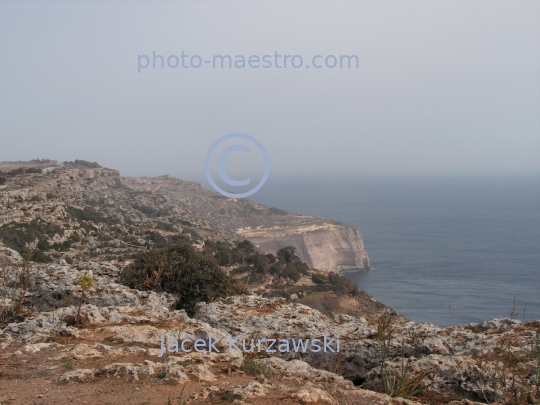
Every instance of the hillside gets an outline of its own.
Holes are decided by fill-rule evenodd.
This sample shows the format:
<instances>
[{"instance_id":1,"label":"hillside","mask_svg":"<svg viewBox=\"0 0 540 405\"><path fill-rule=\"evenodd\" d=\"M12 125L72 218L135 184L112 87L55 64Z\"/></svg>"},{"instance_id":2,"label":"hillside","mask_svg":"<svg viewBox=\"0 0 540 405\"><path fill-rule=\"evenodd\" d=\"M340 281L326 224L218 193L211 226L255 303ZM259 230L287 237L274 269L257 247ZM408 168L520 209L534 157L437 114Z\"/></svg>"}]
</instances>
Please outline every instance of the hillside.
<instances>
[{"instance_id":1,"label":"hillside","mask_svg":"<svg viewBox=\"0 0 540 405\"><path fill-rule=\"evenodd\" d=\"M147 178L121 178L119 171L103 168L95 163L76 161L42 173L15 173L7 178L12 187L0 190L0 239L7 246L21 252L28 247L36 248L42 252L41 259L46 260L62 257L69 261L74 258L130 257L134 252L165 243L183 234L191 237L194 243L200 245L209 237L230 242L250 239L263 253L276 253L281 247L294 246L303 261L313 268L326 271L336 271L346 268L369 268L369 260L364 248L360 229L328 219L288 213L278 209L266 207L246 199L231 199L205 189L199 183L189 182L166 176Z\"/></svg>"},{"instance_id":2,"label":"hillside","mask_svg":"<svg viewBox=\"0 0 540 405\"><path fill-rule=\"evenodd\" d=\"M79 262L73 266L57 263L26 266L28 283L18 284L16 274L26 267L16 252L1 248L0 254L3 284L0 290L11 299L24 296L24 308L0 332L0 402L7 404L181 404L350 404L404 405L413 403L400 397L409 397L426 404L474 405L473 401L506 404L538 404L539 343L540 323L501 319L463 327L441 328L434 325L397 320L391 311L370 320L362 316L340 315L331 318L312 308L280 298L263 298L252 295L234 296L197 304L192 318L183 310L174 309L175 296L169 293L131 289L119 283L118 276L129 263L115 261ZM283 342L332 338L331 350L314 352L282 347ZM91 277L93 284L82 300L81 277ZM382 381L403 381L385 395ZM195 351L195 344L208 345L217 342L213 351ZM280 339L279 351L270 352L272 339ZM229 342L238 337L244 338L239 350ZM82 323L74 322L81 304ZM180 351L178 342L188 342ZM382 380L383 371L391 378Z\"/></svg>"},{"instance_id":3,"label":"hillside","mask_svg":"<svg viewBox=\"0 0 540 405\"><path fill-rule=\"evenodd\" d=\"M409 321L360 290L349 280L326 268L312 269L319 262L335 268L365 256L360 231L328 219L291 214L244 200L228 199L203 189L201 185L164 176L155 178L122 178L118 171L79 161L46 172L32 168L7 175L11 187L0 191L0 349L0 403L11 404L173 404L376 404L380 405L413 404L412 400L428 404L473 405L472 401L520 405L540 403L540 323L501 319L449 328ZM230 341L242 336L242 350L233 349ZM198 344L210 346L213 340L216 351L197 351ZM300 340L311 343L312 350L301 349Z\"/></svg>"}]
</instances>

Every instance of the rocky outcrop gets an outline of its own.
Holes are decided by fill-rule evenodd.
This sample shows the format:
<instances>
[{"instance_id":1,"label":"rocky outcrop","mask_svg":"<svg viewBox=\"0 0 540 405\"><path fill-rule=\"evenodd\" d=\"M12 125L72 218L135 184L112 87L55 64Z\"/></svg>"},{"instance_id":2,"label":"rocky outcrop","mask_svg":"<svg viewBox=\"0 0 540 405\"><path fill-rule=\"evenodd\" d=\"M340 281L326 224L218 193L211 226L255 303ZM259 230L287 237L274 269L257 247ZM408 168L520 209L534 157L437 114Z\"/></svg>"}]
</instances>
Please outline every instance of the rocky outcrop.
<instances>
[{"instance_id":1,"label":"rocky outcrop","mask_svg":"<svg viewBox=\"0 0 540 405\"><path fill-rule=\"evenodd\" d=\"M229 323L216 327L224 313L246 325L239 328L247 333L256 329L254 320L247 322L247 315L265 315L261 332L265 334L286 333L297 335L302 332L302 322L308 322L310 334L320 333L323 327L332 327L337 324L316 311L303 306L291 306L282 299L265 300L250 296L235 297L209 305L201 303L198 308L200 319L189 318L184 311L172 309L174 300L171 294L132 290L116 282L118 270L124 264L116 262L80 263L72 266L63 264L37 264L32 266L30 284L26 294L27 306L34 310L24 320L10 323L0 331L1 367L0 381L11 378L23 379L28 383L24 390L0 391L0 397L30 403L32 398L48 398L49 402L64 403L62 395L79 396L74 403L87 403L84 391L90 391L95 395L109 391L113 380L115 401L119 401L124 386L127 391L150 389L156 400L164 404L166 387L182 385L187 403L202 404L230 399L236 403L257 403L258 398L265 399L265 403L302 404L347 404L360 402L384 405L393 403L390 397L358 388L350 381L332 372L315 368L302 360L273 357L248 360L246 355L235 350L228 351ZM212 338L221 341L215 345L220 352L197 352L188 344L190 352L169 350L163 356L161 341L185 340L207 342ZM95 280L94 287L89 291L81 309L83 324L77 327L71 322L78 310L77 300L82 294L73 281L82 274L90 276ZM7 249L2 249L1 256L13 265L20 264L21 257ZM364 330L367 322L360 320L343 328L352 334L359 326ZM49 392L41 387L52 383L55 388ZM346 316L341 321L354 319ZM80 388L73 390L74 383Z\"/></svg>"},{"instance_id":2,"label":"rocky outcrop","mask_svg":"<svg viewBox=\"0 0 540 405\"><path fill-rule=\"evenodd\" d=\"M112 254L129 256L146 244L150 245L147 235L160 233L164 238L184 232L198 238L195 242L202 244L205 239L218 237L231 242L247 239L253 241L264 253L274 253L285 246L294 246L302 259L312 268L328 271L336 271L349 268L364 269L369 268L369 260L364 248L360 229L330 219L290 213L255 203L247 199L228 198L205 189L201 184L181 180L168 176L137 178L121 177L119 171L98 167L67 165L39 175L28 174L13 176L10 180L20 188L0 190L0 226L11 226L15 223L28 223L27 228L39 228L40 235L32 232L39 239L28 243L53 245L66 243L72 250L62 247L65 256ZM15 228L7 230L4 235L14 238ZM16 248L15 244L5 240L6 245ZM53 256L61 253L50 251ZM40 226L40 223L54 226Z\"/></svg>"},{"instance_id":3,"label":"rocky outcrop","mask_svg":"<svg viewBox=\"0 0 540 405\"><path fill-rule=\"evenodd\" d=\"M294 246L298 254L309 267L325 271L338 271L344 269L369 269L369 259L364 247L361 231L358 227L349 226L330 219L289 213L275 208L269 208L246 199L232 199L204 189L200 184L183 181L166 176L142 178L123 178L122 183L135 190L158 193L191 208L195 211L207 214L206 220L212 222L214 227L225 233L232 231L233 239L249 239L264 253L276 253L281 247Z\"/></svg>"},{"instance_id":4,"label":"rocky outcrop","mask_svg":"<svg viewBox=\"0 0 540 405\"><path fill-rule=\"evenodd\" d=\"M197 305L194 317L190 319L183 310L173 310L175 299L171 294L134 290L117 283L118 270L124 263L103 261L98 263L56 264L34 264L24 302L34 311L23 320L10 323L0 332L0 346L3 356L28 359L46 352L49 359L71 359L80 365L74 370L66 370L57 377L60 382L83 383L90 380L95 384L108 377L131 383L157 378L176 383L199 381L210 382L244 370L258 370L243 363L246 353L230 350L229 337L241 335L245 340L262 339L260 357L256 362L267 371L269 381L244 382L229 389L227 395L239 398L256 398L266 392L270 395L280 386L280 397L307 403L349 403L352 397L378 398L385 404L389 397L368 394L352 384L380 391L382 350L376 324L361 317L337 315L332 319L309 307L280 298L268 299L251 295L237 296ZM442 328L432 324L396 320L387 348L387 368L394 376L402 373L404 361L411 376L424 375L419 381L442 401L482 398L492 401L503 399L507 387L510 394L515 380L521 393L531 391L539 372L540 321L524 323L511 319L497 319L463 327ZM329 339L340 339L340 351L280 350L266 354L266 339L324 339L324 335ZM220 352L172 352L159 357L162 339L180 341L186 339L208 342L212 336ZM83 327L75 327L72 322L82 293L74 282L82 274L93 276L95 283L81 307ZM15 253L2 248L1 256L15 266L22 259ZM6 279L0 290L3 295L14 296L12 280ZM198 392L201 398L226 394L222 389ZM335 340L329 347L337 348Z\"/></svg>"},{"instance_id":5,"label":"rocky outcrop","mask_svg":"<svg viewBox=\"0 0 540 405\"><path fill-rule=\"evenodd\" d=\"M240 235L250 240L257 246L266 253L275 253L280 249L287 246L293 246L300 257L310 267L325 271L337 271L347 269L366 269L370 268L368 255L365 251L361 232L359 228L346 225L324 223L320 225L316 224L298 226L249 229L244 229L237 231Z\"/></svg>"},{"instance_id":6,"label":"rocky outcrop","mask_svg":"<svg viewBox=\"0 0 540 405\"><path fill-rule=\"evenodd\" d=\"M395 375L401 374L404 360L408 365L408 371L411 376L426 374L422 381L441 396L450 399L458 399L460 395L471 398L486 398L494 400L502 395L495 387L514 373L514 378L519 378L523 387L534 386L540 364L540 322L533 322L523 325L520 321L509 319L495 319L481 324L470 324L464 327L442 328L430 323L421 324L410 321L394 325L394 332L388 348L388 369ZM280 355L284 360L301 359L315 368L335 371L350 380L372 389L381 389L381 346L377 336L377 325L370 324L364 319L340 314L332 320L322 315L317 311L300 304L289 304L279 298L271 299L244 296L234 297L209 304L200 304L196 309L195 317L219 329L223 329L232 334L265 338L289 338L293 336L305 339L320 339L341 337L340 353L324 352L285 352ZM504 376L497 375L497 369L510 358L515 362L513 371L507 362Z\"/></svg>"}]
</instances>

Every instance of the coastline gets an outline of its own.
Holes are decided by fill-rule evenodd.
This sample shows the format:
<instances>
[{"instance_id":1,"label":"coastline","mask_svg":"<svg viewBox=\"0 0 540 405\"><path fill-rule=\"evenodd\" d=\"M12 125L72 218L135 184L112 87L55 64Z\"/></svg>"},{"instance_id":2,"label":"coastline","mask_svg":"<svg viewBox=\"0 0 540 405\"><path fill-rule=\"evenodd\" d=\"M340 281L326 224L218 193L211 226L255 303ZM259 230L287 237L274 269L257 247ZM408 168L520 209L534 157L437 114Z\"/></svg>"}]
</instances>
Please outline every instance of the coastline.
<instances>
[{"instance_id":1,"label":"coastline","mask_svg":"<svg viewBox=\"0 0 540 405\"><path fill-rule=\"evenodd\" d=\"M338 269L337 268L337 272L339 275L343 275L353 273L363 273L368 271L372 269L371 266L367 268L356 268L346 267Z\"/></svg>"},{"instance_id":2,"label":"coastline","mask_svg":"<svg viewBox=\"0 0 540 405\"><path fill-rule=\"evenodd\" d=\"M540 302L537 297L540 284L538 273L540 236L538 232L540 191L538 176L503 176L466 178L418 178L394 177L382 178L354 177L324 182L316 179L290 180L275 180L256 194L256 201L289 211L324 217L330 217L343 223L360 226L373 270L369 272L346 269L340 271L371 295L410 319L447 326L452 325L451 305L456 324L478 323L488 319L509 317L513 307L513 299L517 294L516 311L521 321L525 310L525 320L540 319Z\"/></svg>"}]
</instances>

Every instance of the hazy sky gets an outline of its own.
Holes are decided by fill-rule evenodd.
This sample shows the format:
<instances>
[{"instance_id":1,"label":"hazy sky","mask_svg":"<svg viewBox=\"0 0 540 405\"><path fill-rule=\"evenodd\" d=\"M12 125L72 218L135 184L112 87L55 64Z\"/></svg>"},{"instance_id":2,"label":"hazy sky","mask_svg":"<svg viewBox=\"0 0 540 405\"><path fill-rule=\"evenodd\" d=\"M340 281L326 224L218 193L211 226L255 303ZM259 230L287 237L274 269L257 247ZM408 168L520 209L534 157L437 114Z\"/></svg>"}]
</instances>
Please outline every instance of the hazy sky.
<instances>
[{"instance_id":1,"label":"hazy sky","mask_svg":"<svg viewBox=\"0 0 540 405\"><path fill-rule=\"evenodd\" d=\"M24 160L40 157L60 160L87 159L120 170L125 175L173 175L198 181L204 178L204 157L211 144L225 134L236 132L252 135L264 145L272 162L270 176L433 174L540 174L540 1L310 1L263 2L259 1L125 2L72 1L52 2L0 1L0 160ZM198 68L168 68L166 57L183 53L209 61L216 54L272 56L276 53L303 56L302 68L214 68L207 63ZM358 54L359 68L306 68L313 56L346 55ZM154 52L165 57L165 68L149 67L138 72L139 55L150 55ZM231 162L243 156L237 151L230 156Z\"/></svg>"}]
</instances>

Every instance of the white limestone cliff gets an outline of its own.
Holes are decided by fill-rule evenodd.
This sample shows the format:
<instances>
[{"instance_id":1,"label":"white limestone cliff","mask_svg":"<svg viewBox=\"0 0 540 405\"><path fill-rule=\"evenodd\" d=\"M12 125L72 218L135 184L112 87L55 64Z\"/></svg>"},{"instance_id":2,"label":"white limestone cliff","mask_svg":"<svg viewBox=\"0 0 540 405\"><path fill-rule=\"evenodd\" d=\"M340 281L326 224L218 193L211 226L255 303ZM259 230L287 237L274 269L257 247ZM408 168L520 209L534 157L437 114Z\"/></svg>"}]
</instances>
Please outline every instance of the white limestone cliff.
<instances>
[{"instance_id":1,"label":"white limestone cliff","mask_svg":"<svg viewBox=\"0 0 540 405\"><path fill-rule=\"evenodd\" d=\"M325 271L336 271L353 268L362 269L369 269L369 259L364 246L361 232L359 228L346 225L325 223L321 225L314 224L297 227L266 228L243 230L238 231L239 234L248 239L266 253L275 253L281 248L288 246L293 246L300 257L310 267Z\"/></svg>"}]
</instances>

